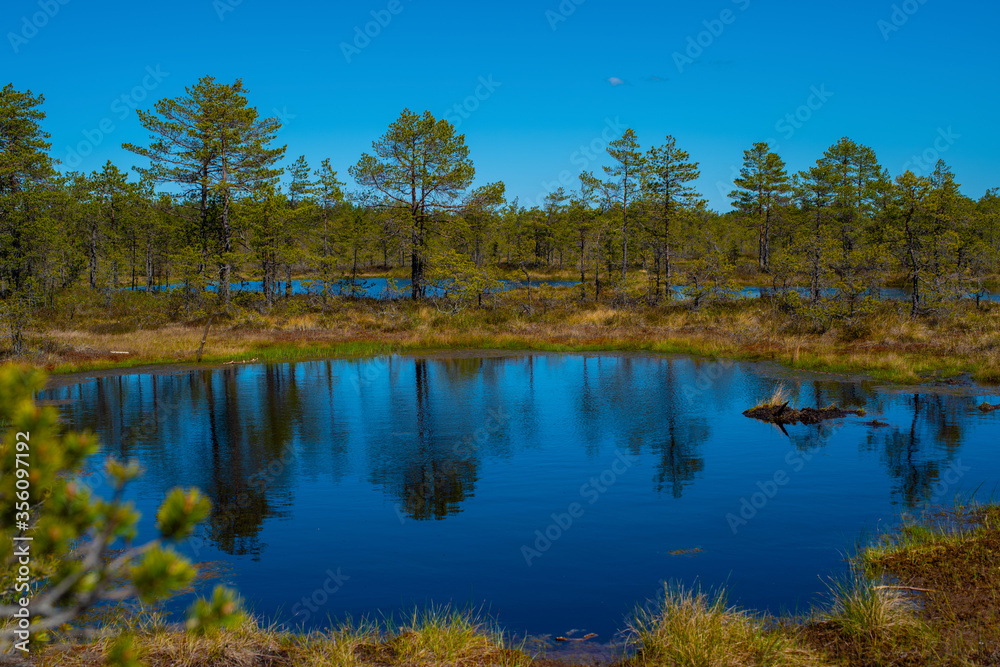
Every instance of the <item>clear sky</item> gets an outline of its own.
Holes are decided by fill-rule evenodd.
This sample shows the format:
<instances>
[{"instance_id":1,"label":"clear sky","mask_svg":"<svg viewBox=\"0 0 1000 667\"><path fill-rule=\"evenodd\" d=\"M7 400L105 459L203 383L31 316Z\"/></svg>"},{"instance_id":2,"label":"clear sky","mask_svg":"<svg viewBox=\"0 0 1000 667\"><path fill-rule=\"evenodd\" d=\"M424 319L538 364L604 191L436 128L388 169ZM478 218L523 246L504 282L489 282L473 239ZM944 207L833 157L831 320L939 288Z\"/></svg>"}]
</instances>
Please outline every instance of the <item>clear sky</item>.
<instances>
[{"instance_id":1,"label":"clear sky","mask_svg":"<svg viewBox=\"0 0 1000 667\"><path fill-rule=\"evenodd\" d=\"M99 0L4 0L0 9L0 83L43 94L54 154L64 170L94 171L109 159L125 169L140 159L120 149L123 142L147 142L133 107L148 109L159 97L176 97L205 74L225 83L242 77L252 103L265 115L281 115L286 122L278 140L288 145L287 163L304 154L314 168L327 157L346 180L347 170L405 108L459 121L477 169L477 183L502 180L523 205L539 200L563 178L571 189L578 188L577 174L607 164L606 139L631 126L645 149L672 134L702 167L698 188L716 210L727 211L733 173L752 142L771 140L791 170L806 169L843 135L871 146L893 177L908 168L927 174L939 154L952 168L967 195L977 198L1000 183L1000 85L1000 5L962 0L797 2L730 0L699 2L609 2L605 0L513 0L485 3L420 0L368 0L348 2L264 2L260 0L175 0L171 2L103 2Z\"/></svg>"}]
</instances>

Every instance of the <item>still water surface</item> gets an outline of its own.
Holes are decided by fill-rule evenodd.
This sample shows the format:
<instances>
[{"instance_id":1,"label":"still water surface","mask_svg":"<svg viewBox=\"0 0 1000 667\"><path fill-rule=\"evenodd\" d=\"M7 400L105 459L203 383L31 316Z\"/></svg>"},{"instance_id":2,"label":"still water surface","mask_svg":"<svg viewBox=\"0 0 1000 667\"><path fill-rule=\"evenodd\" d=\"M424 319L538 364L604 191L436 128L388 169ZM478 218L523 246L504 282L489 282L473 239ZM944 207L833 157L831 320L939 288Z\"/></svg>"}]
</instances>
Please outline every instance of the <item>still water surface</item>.
<instances>
[{"instance_id":1,"label":"still water surface","mask_svg":"<svg viewBox=\"0 0 1000 667\"><path fill-rule=\"evenodd\" d=\"M411 282L408 278L395 280L395 289L391 289L387 278L360 278L352 284L350 280L332 280L328 287L328 294L380 299L409 298L411 291ZM775 289L769 286L750 286L724 292L729 298L755 298L774 293ZM318 281L292 280L292 294L320 294L323 285ZM899 301L908 301L912 295L911 291L898 288L884 288L871 295L878 298ZM574 280L532 280L531 288L564 287L578 287L581 282ZM243 281L232 283L231 287L234 291L261 292L264 284L260 281ZM527 283L523 281L502 280L498 290L503 291L525 288ZM672 286L672 292L677 299L688 299L684 286ZM1000 293L983 292L980 296L981 301L1000 301ZM440 296L446 292L439 286L427 285L429 296ZM810 289L803 287L790 288L806 298L810 295ZM835 297L838 290L827 288L820 291L826 297ZM287 283L279 280L278 293L284 295ZM218 287L213 284L207 287L214 292ZM587 287L592 291L592 281ZM966 294L963 298L974 298ZM144 287L135 288L141 291Z\"/></svg>"},{"instance_id":2,"label":"still water surface","mask_svg":"<svg viewBox=\"0 0 1000 667\"><path fill-rule=\"evenodd\" d=\"M138 459L147 471L132 491L144 518L142 538L153 537L152 518L166 491L179 484L200 486L214 501L212 518L179 549L199 560L225 563L224 581L237 586L255 612L275 621L317 629L341 617L389 613L433 602L486 607L513 633L546 634L585 628L609 640L635 605L656 595L665 580L728 586L733 603L774 612L805 610L825 588L821 578L845 572L844 556L863 532L891 524L899 514L977 490L985 498L1000 482L1000 413L984 414L973 408L985 398L997 403L994 389L892 388L791 372L771 365L649 355L591 354L467 354L221 367L90 378L62 378L41 397L57 401L69 426L97 431L105 454ZM740 414L782 382L799 406L864 406L868 416L780 430ZM880 428L862 423L876 418L890 424Z\"/></svg>"}]
</instances>

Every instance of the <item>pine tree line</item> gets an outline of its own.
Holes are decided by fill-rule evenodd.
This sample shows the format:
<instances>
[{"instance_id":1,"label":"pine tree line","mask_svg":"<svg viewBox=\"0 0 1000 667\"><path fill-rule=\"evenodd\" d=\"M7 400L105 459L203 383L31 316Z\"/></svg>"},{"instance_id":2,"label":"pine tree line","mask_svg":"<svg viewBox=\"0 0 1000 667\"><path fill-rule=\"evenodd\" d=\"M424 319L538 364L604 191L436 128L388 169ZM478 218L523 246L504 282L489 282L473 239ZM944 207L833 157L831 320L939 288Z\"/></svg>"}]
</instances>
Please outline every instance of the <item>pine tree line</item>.
<instances>
[{"instance_id":1,"label":"pine tree line","mask_svg":"<svg viewBox=\"0 0 1000 667\"><path fill-rule=\"evenodd\" d=\"M148 144L123 146L148 162L134 181L110 161L92 174L57 172L44 129L43 97L6 86L0 93L0 305L17 349L29 313L62 290L83 287L110 295L126 287L150 292L167 284L199 299L211 283L223 308L229 302L232 284L250 278L261 281L266 304L291 293L292 276L307 275L326 304L337 282L353 286L365 270L409 268L412 298L426 298L429 285L448 281L481 300L506 269L525 275L542 268L577 272L584 300L639 292L652 304L686 296L698 304L730 288L734 277L757 277L797 307L823 306L825 316L852 317L864 312L890 280L908 287L911 315L918 316L960 297L982 298L1000 267L1000 189L992 189L977 201L961 194L951 170L940 160L928 177L908 171L893 178L868 147L843 137L808 169L792 174L767 143L757 143L743 153L743 165L730 197L734 211L720 215L692 188L700 167L672 136L645 151L631 128L609 146L604 174L581 173L579 191L556 190L531 209L506 201L503 182L472 189L476 172L464 139L448 121L405 110L349 171L361 190L349 193L328 159L314 170L302 156L283 169L286 147L274 144L281 120L261 117L248 100L241 81L223 85L206 76L177 98L161 100L138 118L151 137Z\"/></svg>"}]
</instances>

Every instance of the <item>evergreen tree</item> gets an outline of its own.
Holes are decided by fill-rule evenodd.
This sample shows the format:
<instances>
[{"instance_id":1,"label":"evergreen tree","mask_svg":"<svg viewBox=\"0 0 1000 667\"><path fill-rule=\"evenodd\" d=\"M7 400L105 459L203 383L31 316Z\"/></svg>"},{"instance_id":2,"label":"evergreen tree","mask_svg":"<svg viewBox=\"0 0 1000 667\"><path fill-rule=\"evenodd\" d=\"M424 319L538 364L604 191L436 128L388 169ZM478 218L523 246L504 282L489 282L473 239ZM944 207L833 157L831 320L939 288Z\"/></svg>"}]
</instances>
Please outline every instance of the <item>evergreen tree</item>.
<instances>
[{"instance_id":1,"label":"evergreen tree","mask_svg":"<svg viewBox=\"0 0 1000 667\"><path fill-rule=\"evenodd\" d=\"M607 151L614 161L613 165L604 167L605 174L609 177L607 184L610 192L614 192L616 205L619 207L621 216L622 274L622 282L623 290L627 279L629 228L629 207L637 196L644 168L644 161L635 132L631 128L626 130L620 138L609 143Z\"/></svg>"},{"instance_id":2,"label":"evergreen tree","mask_svg":"<svg viewBox=\"0 0 1000 667\"><path fill-rule=\"evenodd\" d=\"M278 118L261 118L255 108L249 107L242 81L238 79L232 84L219 84L209 75L186 90L185 96L157 101L154 113L137 110L141 124L151 133L152 142L147 148L125 143L124 148L150 160L150 167L140 172L154 183L177 183L185 188L183 195L199 201L199 218L203 258L206 264L213 255L218 271L220 300L228 304L234 247L234 230L230 219L234 196L251 193L262 182L276 179L282 172L273 166L284 155L285 147L269 147L281 125Z\"/></svg>"},{"instance_id":3,"label":"evergreen tree","mask_svg":"<svg viewBox=\"0 0 1000 667\"><path fill-rule=\"evenodd\" d=\"M317 178L313 186L313 191L320 209L320 220L322 225L321 242L319 249L319 256L320 278L322 285L322 294L323 304L327 302L334 261L331 255L331 222L337 210L344 206L345 200L344 194L342 189L344 185L337 177L337 172L332 169L331 162L328 158L321 161L321 167L313 173Z\"/></svg>"},{"instance_id":4,"label":"evergreen tree","mask_svg":"<svg viewBox=\"0 0 1000 667\"><path fill-rule=\"evenodd\" d=\"M47 222L46 193L53 173L48 134L41 129L43 96L15 90L9 83L0 92L0 300L0 319L8 328L14 353L20 355L24 344L24 333L38 299L36 279L45 254L52 227Z\"/></svg>"},{"instance_id":5,"label":"evergreen tree","mask_svg":"<svg viewBox=\"0 0 1000 667\"><path fill-rule=\"evenodd\" d=\"M427 235L434 229L439 213L457 208L455 202L472 183L475 173L464 136L456 134L454 126L446 120L437 121L428 110L421 117L406 108L383 136L373 143L374 156L366 152L349 172L361 186L374 191L385 197L387 206L406 211L410 222L411 270L411 294L414 299L426 297L424 276L427 259Z\"/></svg>"},{"instance_id":6,"label":"evergreen tree","mask_svg":"<svg viewBox=\"0 0 1000 667\"><path fill-rule=\"evenodd\" d=\"M690 183L700 176L699 163L691 161L689 153L678 148L674 137L668 134L663 145L649 149L644 164L643 187L650 203L650 216L647 230L655 240L656 254L656 299L659 299L660 290L661 262L663 266L664 291L667 301L672 297L672 241L676 233L676 225L681 218L694 207L699 205L700 199Z\"/></svg>"},{"instance_id":7,"label":"evergreen tree","mask_svg":"<svg viewBox=\"0 0 1000 667\"><path fill-rule=\"evenodd\" d=\"M728 195L733 200L735 207L750 219L755 220L758 240L758 269L767 273L770 269L770 262L773 219L777 209L782 205L789 192L789 179L783 162L777 154L771 151L767 142L757 142L750 150L744 151L744 162L739 177L733 182L738 188Z\"/></svg>"},{"instance_id":8,"label":"evergreen tree","mask_svg":"<svg viewBox=\"0 0 1000 667\"><path fill-rule=\"evenodd\" d=\"M43 96L15 90L10 83L0 91L0 282L0 297L22 290L32 275L32 265L42 250L40 246L44 196L48 181L53 174L52 163L49 153L51 145L47 140L50 136L40 128L46 114L40 108L44 101Z\"/></svg>"},{"instance_id":9,"label":"evergreen tree","mask_svg":"<svg viewBox=\"0 0 1000 667\"><path fill-rule=\"evenodd\" d=\"M923 291L927 271L926 252L931 239L932 219L927 209L931 184L929 179L917 176L910 170L895 179L893 206L890 211L890 217L895 221L898 241L895 246L902 251L901 264L905 267L910 288L911 317L916 316L924 298Z\"/></svg>"}]
</instances>

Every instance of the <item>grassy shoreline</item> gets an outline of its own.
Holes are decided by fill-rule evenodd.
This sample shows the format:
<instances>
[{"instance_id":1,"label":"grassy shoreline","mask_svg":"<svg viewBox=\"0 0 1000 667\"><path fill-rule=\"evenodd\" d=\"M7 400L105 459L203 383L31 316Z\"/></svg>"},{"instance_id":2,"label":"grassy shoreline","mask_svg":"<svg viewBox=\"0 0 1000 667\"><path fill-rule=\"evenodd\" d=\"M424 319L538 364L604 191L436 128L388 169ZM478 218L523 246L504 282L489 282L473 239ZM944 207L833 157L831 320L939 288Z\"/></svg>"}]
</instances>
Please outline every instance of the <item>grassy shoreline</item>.
<instances>
[{"instance_id":1,"label":"grassy shoreline","mask_svg":"<svg viewBox=\"0 0 1000 667\"><path fill-rule=\"evenodd\" d=\"M491 307L444 312L430 303L337 299L325 307L300 296L281 300L269 308L234 304L224 313L213 313L200 364L216 364L254 360L272 362L335 357L358 357L439 350L491 350L559 352L594 352L605 351L670 353L739 360L776 362L795 369L828 373L864 375L878 381L908 384L938 381L965 375L985 384L1000 384L1000 304L957 304L949 314L919 319L909 319L905 304L882 303L861 321L818 327L760 298L708 304L696 310L685 302L654 306L636 303L621 309L607 303L579 302L574 288L535 289L529 306L523 290L500 295ZM28 352L5 360L31 364L57 374L168 364L194 363L209 319L209 305L184 311L169 298L134 293L118 295L109 307L101 298L75 296L42 312L28 336Z\"/></svg>"},{"instance_id":2,"label":"grassy shoreline","mask_svg":"<svg viewBox=\"0 0 1000 667\"><path fill-rule=\"evenodd\" d=\"M641 605L625 624L626 644L596 663L596 652L573 655L539 652L505 634L495 623L472 612L440 607L417 611L398 621L345 623L329 631L300 634L247 619L237 627L197 637L168 626L156 617L123 619L115 627L119 635L63 648L51 647L34 657L34 665L101 665L108 655L125 647L130 655L154 667L329 665L364 667L442 666L567 667L602 664L618 667L783 665L788 667L884 665L888 666L995 665L1000 657L1000 505L968 503L937 510L870 541L850 559L850 575L829 583L826 599L801 618L764 617L727 604L724 590L707 591L667 584L660 599Z\"/></svg>"},{"instance_id":3,"label":"grassy shoreline","mask_svg":"<svg viewBox=\"0 0 1000 667\"><path fill-rule=\"evenodd\" d=\"M96 300L54 305L31 334L29 354L20 359L57 373L138 368L171 363L206 369L221 364L469 350L668 353L775 362L794 369L826 373L858 373L880 381L906 383L937 381L964 375L985 383L1000 382L1000 306L962 307L933 319L911 319L898 304L882 303L859 324L813 328L763 299L710 304L696 310L689 304L615 306L578 302L571 288L536 290L529 308L522 293L503 294L492 307L445 312L428 303L336 300L327 309L295 296L264 310L236 304L224 314L195 310L180 317L169 299L140 294L125 295L109 305ZM629 650L606 662L617 667L668 665L1000 665L1000 505L958 507L907 526L866 546L852 559L851 576L831 584L828 602L803 618L763 617L728 605L724 592L668 587L659 601L643 606L626 626ZM100 665L112 651L127 650L150 665L228 666L329 665L383 666L504 665L511 667L594 664L552 655L535 655L489 622L464 611L417 612L409 623L344 625L326 633L298 634L249 619L239 627L198 638L156 621L127 622L128 646L107 639L62 650L53 648L34 658L36 665ZM194 362L204 338L203 357Z\"/></svg>"}]
</instances>

